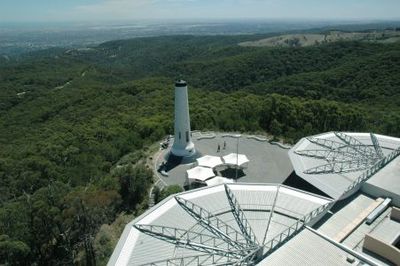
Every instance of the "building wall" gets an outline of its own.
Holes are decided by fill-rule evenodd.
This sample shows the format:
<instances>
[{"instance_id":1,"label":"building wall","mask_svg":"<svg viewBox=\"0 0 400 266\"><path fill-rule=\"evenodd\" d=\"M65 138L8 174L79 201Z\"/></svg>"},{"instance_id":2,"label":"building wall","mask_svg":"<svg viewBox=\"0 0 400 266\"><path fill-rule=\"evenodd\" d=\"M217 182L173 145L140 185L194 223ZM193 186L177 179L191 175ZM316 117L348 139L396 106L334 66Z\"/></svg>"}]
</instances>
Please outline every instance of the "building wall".
<instances>
[{"instance_id":1,"label":"building wall","mask_svg":"<svg viewBox=\"0 0 400 266\"><path fill-rule=\"evenodd\" d=\"M386 243L372 236L367 234L365 237L363 247L368 250L396 264L400 261L400 251L396 248L390 243Z\"/></svg>"},{"instance_id":2,"label":"building wall","mask_svg":"<svg viewBox=\"0 0 400 266\"><path fill-rule=\"evenodd\" d=\"M379 187L373 185L367 182L362 185L361 190L365 193L375 197L384 197L382 198L388 197L392 199L392 204L397 207L400 207L400 195L386 190Z\"/></svg>"}]
</instances>

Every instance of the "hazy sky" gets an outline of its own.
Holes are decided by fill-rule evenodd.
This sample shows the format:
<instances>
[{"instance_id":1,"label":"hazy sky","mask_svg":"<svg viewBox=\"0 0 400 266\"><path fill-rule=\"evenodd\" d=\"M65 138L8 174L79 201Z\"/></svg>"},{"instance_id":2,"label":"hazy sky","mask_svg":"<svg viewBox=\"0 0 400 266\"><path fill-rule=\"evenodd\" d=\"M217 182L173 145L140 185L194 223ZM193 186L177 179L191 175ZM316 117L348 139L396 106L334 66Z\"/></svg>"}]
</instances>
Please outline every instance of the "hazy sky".
<instances>
[{"instance_id":1,"label":"hazy sky","mask_svg":"<svg viewBox=\"0 0 400 266\"><path fill-rule=\"evenodd\" d=\"M220 19L233 18L298 19L362 19L400 19L400 0L0 0L0 22L19 21L84 21L89 20L94 21L115 20L150 19L170 19L207 18Z\"/></svg>"}]
</instances>

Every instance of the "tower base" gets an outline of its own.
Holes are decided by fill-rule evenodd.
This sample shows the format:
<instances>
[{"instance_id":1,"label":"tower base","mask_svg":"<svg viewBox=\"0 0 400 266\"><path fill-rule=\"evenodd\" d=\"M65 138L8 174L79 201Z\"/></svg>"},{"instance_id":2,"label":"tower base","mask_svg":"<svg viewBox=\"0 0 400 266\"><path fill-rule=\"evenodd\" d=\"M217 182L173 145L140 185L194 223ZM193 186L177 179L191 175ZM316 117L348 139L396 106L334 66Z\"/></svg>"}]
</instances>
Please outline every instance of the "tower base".
<instances>
[{"instance_id":1,"label":"tower base","mask_svg":"<svg viewBox=\"0 0 400 266\"><path fill-rule=\"evenodd\" d=\"M189 145L183 148L177 147L172 146L171 151L172 154L179 157L190 157L196 154L196 151L193 143L190 144L192 145Z\"/></svg>"}]
</instances>

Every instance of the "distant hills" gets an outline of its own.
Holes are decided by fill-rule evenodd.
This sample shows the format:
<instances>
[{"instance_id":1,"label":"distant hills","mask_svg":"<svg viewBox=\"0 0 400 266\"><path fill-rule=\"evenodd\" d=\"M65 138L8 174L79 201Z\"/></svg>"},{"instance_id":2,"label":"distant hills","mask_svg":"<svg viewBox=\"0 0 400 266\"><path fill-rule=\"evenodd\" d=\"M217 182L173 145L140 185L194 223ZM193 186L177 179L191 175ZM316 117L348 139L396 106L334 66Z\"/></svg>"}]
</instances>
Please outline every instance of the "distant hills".
<instances>
[{"instance_id":1,"label":"distant hills","mask_svg":"<svg viewBox=\"0 0 400 266\"><path fill-rule=\"evenodd\" d=\"M78 23L30 23L26 22L10 23L0 23L0 55L16 56L28 52L57 47L73 48L91 46L95 46L106 41L158 36L187 35L207 36L214 35L259 35L259 39L285 34L303 34L327 32L333 30L347 32L359 32L373 30L381 31L387 29L394 29L400 27L400 21L343 21L335 20L331 21L325 20L321 21L315 20L271 20L259 19L247 20L218 20L214 21L206 20L151 21L130 21L114 23L108 22L92 24Z\"/></svg>"},{"instance_id":2,"label":"distant hills","mask_svg":"<svg viewBox=\"0 0 400 266\"><path fill-rule=\"evenodd\" d=\"M342 41L362 41L384 43L400 42L400 28L395 30L372 31L362 32L329 31L325 33L286 34L262 39L254 41L242 42L238 45L250 47L261 47L265 46L270 47L304 47L335 42Z\"/></svg>"}]
</instances>

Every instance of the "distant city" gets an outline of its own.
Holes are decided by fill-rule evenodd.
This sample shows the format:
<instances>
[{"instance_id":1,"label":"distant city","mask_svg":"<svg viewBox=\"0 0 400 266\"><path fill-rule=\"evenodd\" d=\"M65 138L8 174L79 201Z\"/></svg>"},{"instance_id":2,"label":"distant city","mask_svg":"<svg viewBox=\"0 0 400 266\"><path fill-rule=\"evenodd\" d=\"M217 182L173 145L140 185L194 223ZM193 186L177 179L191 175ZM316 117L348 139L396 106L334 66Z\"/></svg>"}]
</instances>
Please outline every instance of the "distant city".
<instances>
[{"instance_id":1,"label":"distant city","mask_svg":"<svg viewBox=\"0 0 400 266\"><path fill-rule=\"evenodd\" d=\"M362 30L391 28L400 26L400 21L346 21L338 20L334 21L302 20L219 20L209 21L201 20L193 21L183 20L119 22L107 23L66 23L0 23L0 55L7 56L14 56L23 53L55 47L78 47L95 45L107 41L140 37L144 37L168 35L230 35L253 34L266 34L315 29Z\"/></svg>"}]
</instances>

